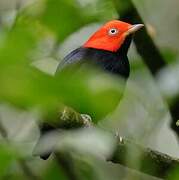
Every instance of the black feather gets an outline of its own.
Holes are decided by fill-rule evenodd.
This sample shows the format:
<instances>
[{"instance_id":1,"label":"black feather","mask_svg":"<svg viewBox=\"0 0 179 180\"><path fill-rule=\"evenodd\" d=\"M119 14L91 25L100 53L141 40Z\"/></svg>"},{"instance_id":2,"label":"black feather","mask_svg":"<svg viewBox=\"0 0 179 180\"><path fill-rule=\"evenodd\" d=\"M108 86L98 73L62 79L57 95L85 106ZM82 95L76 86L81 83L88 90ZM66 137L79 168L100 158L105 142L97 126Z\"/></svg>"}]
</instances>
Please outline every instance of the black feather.
<instances>
[{"instance_id":1,"label":"black feather","mask_svg":"<svg viewBox=\"0 0 179 180\"><path fill-rule=\"evenodd\" d=\"M77 49L76 49L66 56L59 64L57 71L58 72L68 66L72 64L77 64L77 63L81 64L86 63L92 63L96 65L106 71L110 73L117 74L125 78L128 78L130 71L129 63L127 55L127 52L131 43L132 37L130 36L128 37L127 37L124 43L121 47L117 52L113 52L109 51L96 49L92 48L87 48L81 47Z\"/></svg>"}]
</instances>

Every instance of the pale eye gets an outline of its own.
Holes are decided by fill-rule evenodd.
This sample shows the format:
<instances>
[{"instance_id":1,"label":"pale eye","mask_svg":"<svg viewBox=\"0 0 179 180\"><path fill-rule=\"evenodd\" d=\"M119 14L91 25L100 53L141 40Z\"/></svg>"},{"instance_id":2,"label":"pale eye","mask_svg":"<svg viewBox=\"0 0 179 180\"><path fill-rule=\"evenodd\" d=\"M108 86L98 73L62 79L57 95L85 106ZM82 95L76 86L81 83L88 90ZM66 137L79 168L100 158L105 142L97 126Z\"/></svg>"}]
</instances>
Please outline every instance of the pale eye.
<instances>
[{"instance_id":1,"label":"pale eye","mask_svg":"<svg viewBox=\"0 0 179 180\"><path fill-rule=\"evenodd\" d=\"M108 33L108 34L112 36L117 34L119 32L118 29L114 28L113 28L109 30Z\"/></svg>"}]
</instances>

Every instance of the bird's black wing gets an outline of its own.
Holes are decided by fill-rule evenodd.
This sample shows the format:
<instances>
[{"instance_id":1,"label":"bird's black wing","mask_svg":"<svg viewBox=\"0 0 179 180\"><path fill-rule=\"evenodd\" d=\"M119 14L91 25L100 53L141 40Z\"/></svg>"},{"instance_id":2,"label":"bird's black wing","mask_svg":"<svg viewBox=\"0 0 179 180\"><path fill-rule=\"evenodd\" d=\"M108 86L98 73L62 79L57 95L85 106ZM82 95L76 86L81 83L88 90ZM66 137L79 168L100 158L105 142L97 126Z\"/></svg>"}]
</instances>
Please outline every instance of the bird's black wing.
<instances>
[{"instance_id":1,"label":"bird's black wing","mask_svg":"<svg viewBox=\"0 0 179 180\"><path fill-rule=\"evenodd\" d=\"M85 49L80 47L81 48L78 48L73 51L66 56L59 64L57 68L56 73L60 71L69 65L79 63L83 61L85 56Z\"/></svg>"}]
</instances>

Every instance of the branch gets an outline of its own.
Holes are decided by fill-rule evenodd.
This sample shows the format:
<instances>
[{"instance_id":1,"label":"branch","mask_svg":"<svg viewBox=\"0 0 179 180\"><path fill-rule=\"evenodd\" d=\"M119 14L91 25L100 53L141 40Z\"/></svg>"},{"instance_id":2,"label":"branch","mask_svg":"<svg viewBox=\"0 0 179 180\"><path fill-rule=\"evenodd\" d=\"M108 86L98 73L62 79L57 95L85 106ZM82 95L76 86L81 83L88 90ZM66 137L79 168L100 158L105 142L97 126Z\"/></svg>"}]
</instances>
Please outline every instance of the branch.
<instances>
[{"instance_id":1,"label":"branch","mask_svg":"<svg viewBox=\"0 0 179 180\"><path fill-rule=\"evenodd\" d=\"M179 167L179 160L165 154L152 150L148 148L141 147L141 146L136 144L131 141L124 139L121 140L121 136L111 157L106 160L113 162L114 163L118 163L141 172L161 178L165 178L169 174L171 170L177 167ZM66 107L65 113L59 113L64 116L59 116L61 122L64 117L66 117L65 120L66 121L62 121L67 123L68 126L69 122L76 126L79 125L79 120L82 127L86 127L86 122L88 119L83 120L85 119L82 118L87 117L90 119L86 114L86 116L82 115L82 116L78 113L71 109L68 110ZM77 179L77 177L74 170L73 161L68 159L66 155L56 152L55 155L56 159L60 166L62 166L69 178L70 179ZM128 163L128 159L131 152L133 157L134 156L139 152L140 155L138 161L141 162L140 167L137 167L136 164L132 164ZM88 125L92 126L91 121L91 119L88 123ZM64 122L63 124L63 127L67 127ZM70 112L70 116L69 117L68 112ZM69 118L71 117L75 117L73 119ZM70 174L67 173L69 172Z\"/></svg>"},{"instance_id":2,"label":"branch","mask_svg":"<svg viewBox=\"0 0 179 180\"><path fill-rule=\"evenodd\" d=\"M34 149L34 150L33 154L36 156L40 156L41 158L45 160L49 158L49 157L53 151L53 149L52 149L45 153L39 153L38 150L39 145L40 147L41 139L45 133L58 128L61 129L71 129L84 127L88 127L92 126L92 122L90 116L83 114L81 114L77 112L71 108L67 107L62 108L64 109L59 110L57 114L57 118L52 120L48 119L46 119L41 125L40 123L40 128L41 134L39 139ZM76 171L74 166L73 159L69 153L68 154L65 152L55 152L55 159L60 167L64 170L65 173L69 180L77 180L78 178Z\"/></svg>"},{"instance_id":3,"label":"branch","mask_svg":"<svg viewBox=\"0 0 179 180\"><path fill-rule=\"evenodd\" d=\"M45 133L46 131L53 130L57 128L66 129L71 129L83 127L85 126L86 127L91 126L91 117L87 115L83 114L81 114L77 112L73 109L69 107L66 107L62 108L58 111L57 112L56 117L58 117L54 119L54 116L53 119L45 118L44 119L42 123L41 122L40 127L42 131L42 133Z\"/></svg>"},{"instance_id":4,"label":"branch","mask_svg":"<svg viewBox=\"0 0 179 180\"><path fill-rule=\"evenodd\" d=\"M140 32L136 32L136 33L134 37L134 41L138 52L141 56L146 64L153 75L156 75L158 71L162 69L165 65L166 67L166 63L158 49L150 35L149 35L145 25L145 27L140 30ZM135 24L140 23L145 24L140 15L134 4L133 4L132 0L126 0L125 3L126 5L125 9L122 5L123 10L118 6L121 6L122 2L120 4L119 2L121 1L117 0L114 0L115 6L118 13L120 17L120 20L123 20L132 24Z\"/></svg>"},{"instance_id":5,"label":"branch","mask_svg":"<svg viewBox=\"0 0 179 180\"><path fill-rule=\"evenodd\" d=\"M124 139L121 141L119 141L117 146L116 147L115 151L109 160L110 161L114 163L118 163L124 165L128 167L142 172L156 177L162 178L166 178L169 174L170 172L176 168L179 168L179 159L176 159L172 157L154 150L148 148L144 148L128 140ZM131 154L130 150L134 151L135 152L131 155L134 156L134 153L138 152L139 152L139 156L140 164L138 167L134 162L134 164L128 163L130 152Z\"/></svg>"},{"instance_id":6,"label":"branch","mask_svg":"<svg viewBox=\"0 0 179 180\"><path fill-rule=\"evenodd\" d=\"M138 53L142 58L145 63L146 64L153 75L155 77L160 70L166 66L167 66L167 64L161 54L155 43L147 31L146 27L144 27L141 31L136 33L134 37L134 41ZM134 4L132 0L125 0L125 2L124 2L117 0L113 0L117 11L121 20L123 20L129 22L133 24L137 23L141 23L145 24L137 9ZM176 123L179 119L179 97L175 97L176 101L172 105L168 104L170 112L172 117L172 121L171 126L178 136L179 138L179 127L176 126ZM120 7L122 6L120 5L126 5L124 6Z\"/></svg>"},{"instance_id":7,"label":"branch","mask_svg":"<svg viewBox=\"0 0 179 180\"><path fill-rule=\"evenodd\" d=\"M57 111L57 118L50 119L48 118L44 118L44 121L41 122L39 126L40 126L40 136L34 148L33 153L34 156L40 156L43 160L47 160L53 151L53 148L48 150L48 152L44 152L44 153L39 152L39 147L41 146L41 142L45 134L55 130L58 129L75 129L85 127L90 127L92 124L91 117L87 115L78 113L76 111L69 107L65 107Z\"/></svg>"}]
</instances>

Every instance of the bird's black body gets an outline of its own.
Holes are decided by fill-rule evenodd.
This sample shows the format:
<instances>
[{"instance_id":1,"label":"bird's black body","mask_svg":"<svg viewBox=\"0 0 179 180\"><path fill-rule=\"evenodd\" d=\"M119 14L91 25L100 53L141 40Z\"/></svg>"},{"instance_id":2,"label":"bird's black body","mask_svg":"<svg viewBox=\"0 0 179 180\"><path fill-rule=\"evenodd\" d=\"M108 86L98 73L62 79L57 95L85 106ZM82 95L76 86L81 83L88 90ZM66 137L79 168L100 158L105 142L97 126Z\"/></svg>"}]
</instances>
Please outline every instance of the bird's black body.
<instances>
[{"instance_id":1,"label":"bird's black body","mask_svg":"<svg viewBox=\"0 0 179 180\"><path fill-rule=\"evenodd\" d=\"M130 70L129 63L127 56L127 52L131 43L132 37L130 34L125 40L123 44L117 52L113 52L91 48L87 48L81 47L73 51L65 57L59 65L57 69L57 73L63 69L73 64L78 64L79 62L79 65L85 63L92 63L107 72L117 75L126 79L129 77ZM41 129L41 134L43 134L54 129L54 128L44 123ZM40 157L45 160L46 159L50 156L51 152L45 154L41 154Z\"/></svg>"},{"instance_id":2,"label":"bird's black body","mask_svg":"<svg viewBox=\"0 0 179 180\"><path fill-rule=\"evenodd\" d=\"M57 72L69 65L78 63L81 64L87 63L91 63L104 70L107 72L114 74L119 75L124 78L128 78L129 76L130 70L129 63L127 55L127 52L131 42L131 36L129 36L125 41L121 48L116 52L112 52L104 50L102 50L91 48L87 48L81 47L73 51L65 57L61 63L59 65L57 69Z\"/></svg>"}]
</instances>

